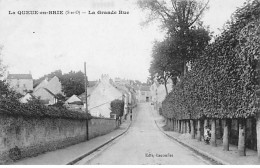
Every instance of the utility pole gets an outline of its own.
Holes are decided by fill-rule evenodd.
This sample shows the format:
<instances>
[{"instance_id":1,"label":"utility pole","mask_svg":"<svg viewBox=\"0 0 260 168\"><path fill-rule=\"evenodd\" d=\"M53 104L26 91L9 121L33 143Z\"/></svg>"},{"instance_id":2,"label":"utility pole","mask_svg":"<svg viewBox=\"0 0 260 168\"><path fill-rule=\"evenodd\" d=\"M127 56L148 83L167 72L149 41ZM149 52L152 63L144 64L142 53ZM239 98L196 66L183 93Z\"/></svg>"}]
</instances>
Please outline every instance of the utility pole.
<instances>
[{"instance_id":1,"label":"utility pole","mask_svg":"<svg viewBox=\"0 0 260 168\"><path fill-rule=\"evenodd\" d=\"M86 62L84 62L84 66L85 76L85 98L86 104L85 111L87 115L88 113L88 106L87 101L88 103L87 99L88 95L87 97L87 83L88 83L86 71ZM86 121L86 140L89 140L88 123L88 118Z\"/></svg>"}]
</instances>

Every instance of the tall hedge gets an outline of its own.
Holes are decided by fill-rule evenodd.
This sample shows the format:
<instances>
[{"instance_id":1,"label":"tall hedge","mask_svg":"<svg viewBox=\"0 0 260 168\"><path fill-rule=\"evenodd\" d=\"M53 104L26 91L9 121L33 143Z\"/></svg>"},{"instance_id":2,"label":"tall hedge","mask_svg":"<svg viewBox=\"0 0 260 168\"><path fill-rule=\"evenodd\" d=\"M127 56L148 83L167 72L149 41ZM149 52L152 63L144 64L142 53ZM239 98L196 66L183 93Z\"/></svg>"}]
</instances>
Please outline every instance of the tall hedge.
<instances>
[{"instance_id":1,"label":"tall hedge","mask_svg":"<svg viewBox=\"0 0 260 168\"><path fill-rule=\"evenodd\" d=\"M256 0L246 3L245 6L235 11L231 21L221 35L215 39L213 43L206 47L204 52L199 59L195 60L192 64L192 70L187 73L183 78L181 83L173 87L172 93L170 93L163 103L163 115L171 118L173 117L178 119L191 118L199 118L203 117L214 118L247 118L255 115L256 111L260 110L255 107L256 99L255 90L259 88L259 84L257 82L257 77L255 69L257 61L260 55L260 2Z\"/></svg>"}]
</instances>

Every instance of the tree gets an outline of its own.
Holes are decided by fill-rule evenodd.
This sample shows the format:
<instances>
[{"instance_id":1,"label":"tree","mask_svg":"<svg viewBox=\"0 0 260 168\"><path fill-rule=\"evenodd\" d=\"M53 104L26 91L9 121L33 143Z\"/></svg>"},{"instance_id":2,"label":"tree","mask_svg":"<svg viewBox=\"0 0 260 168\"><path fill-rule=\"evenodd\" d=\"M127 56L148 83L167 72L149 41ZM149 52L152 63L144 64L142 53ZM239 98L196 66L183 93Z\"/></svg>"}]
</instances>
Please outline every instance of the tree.
<instances>
[{"instance_id":1,"label":"tree","mask_svg":"<svg viewBox=\"0 0 260 168\"><path fill-rule=\"evenodd\" d=\"M59 80L62 76L62 71L60 70L56 70L54 71L49 74L43 76L36 80L34 80L34 84L38 84L46 78L50 79L54 77L55 76L59 78Z\"/></svg>"},{"instance_id":2,"label":"tree","mask_svg":"<svg viewBox=\"0 0 260 168\"><path fill-rule=\"evenodd\" d=\"M174 33L181 31L179 32L185 33L195 24L201 24L200 20L204 11L206 10L208 6L209 0L205 3L203 1L195 0L139 0L138 2L138 6L142 9L150 12L147 19L145 23L149 23L152 21L156 20L160 20L162 25L163 26L161 27L166 29L168 34L176 34Z\"/></svg>"},{"instance_id":3,"label":"tree","mask_svg":"<svg viewBox=\"0 0 260 168\"><path fill-rule=\"evenodd\" d=\"M80 71L77 72L71 71L68 73L61 76L63 77L60 78L62 85L62 90L65 94L67 97L71 97L73 94L78 95L82 94L85 90L84 82L84 73Z\"/></svg>"},{"instance_id":4,"label":"tree","mask_svg":"<svg viewBox=\"0 0 260 168\"><path fill-rule=\"evenodd\" d=\"M0 78L3 77L4 72L5 73L7 66L3 64L3 59L2 61L1 56L0 58ZM2 55L1 53L2 49L2 46L0 46L0 56Z\"/></svg>"},{"instance_id":5,"label":"tree","mask_svg":"<svg viewBox=\"0 0 260 168\"><path fill-rule=\"evenodd\" d=\"M155 42L154 47L153 45L152 60L151 65L149 70L151 78L152 79L156 79L160 84L164 84L166 92L166 95L168 95L167 84L168 80L171 78L177 77L181 73L181 69L179 65L175 63L171 60L170 48L168 44L170 43L166 40L162 42Z\"/></svg>"},{"instance_id":6,"label":"tree","mask_svg":"<svg viewBox=\"0 0 260 168\"><path fill-rule=\"evenodd\" d=\"M199 54L193 53L204 49L205 45L203 44L207 44L210 39L208 31L204 29L200 20L204 11L206 10L208 5L208 0L205 4L203 1L191 0L139 0L138 4L141 9L149 11L149 15L146 21L148 23L154 20L160 20L163 28L167 30L167 37L171 42L170 44L173 49L174 47L174 54L172 56L174 63L177 59L179 64L182 64L182 73L186 73L185 72L186 63L191 60ZM203 38L197 38L196 35L198 35Z\"/></svg>"},{"instance_id":7,"label":"tree","mask_svg":"<svg viewBox=\"0 0 260 168\"><path fill-rule=\"evenodd\" d=\"M122 117L124 112L124 101L122 100L117 99L113 100L110 104L111 114L116 114L118 118L119 117Z\"/></svg>"}]
</instances>

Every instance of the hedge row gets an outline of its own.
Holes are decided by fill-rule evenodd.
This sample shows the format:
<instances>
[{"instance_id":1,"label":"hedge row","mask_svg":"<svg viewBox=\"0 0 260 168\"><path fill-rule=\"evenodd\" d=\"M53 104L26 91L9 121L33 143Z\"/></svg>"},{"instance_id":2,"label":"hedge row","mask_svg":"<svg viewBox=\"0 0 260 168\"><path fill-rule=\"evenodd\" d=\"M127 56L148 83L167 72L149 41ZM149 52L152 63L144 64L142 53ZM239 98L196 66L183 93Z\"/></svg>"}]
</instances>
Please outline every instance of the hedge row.
<instances>
[{"instance_id":1,"label":"hedge row","mask_svg":"<svg viewBox=\"0 0 260 168\"><path fill-rule=\"evenodd\" d=\"M71 119L91 119L91 115L90 114L82 113L74 111L69 110L64 107L56 107L46 106L42 104L36 100L32 101L30 101L27 103L20 103L17 99L13 98L0 98L0 113L15 116L38 117L58 118Z\"/></svg>"},{"instance_id":2,"label":"hedge row","mask_svg":"<svg viewBox=\"0 0 260 168\"><path fill-rule=\"evenodd\" d=\"M256 90L259 89L259 78L256 72L256 67L260 54L260 4L259 0L255 0L247 3L244 7L237 9L233 16L232 20L220 36L216 38L214 42L207 47L201 57L192 62L192 69L182 78L180 83L173 87L173 91L168 95L162 105L162 111L164 116L170 118L184 119L205 117L212 118L246 118L255 116L258 109L256 107Z\"/></svg>"}]
</instances>

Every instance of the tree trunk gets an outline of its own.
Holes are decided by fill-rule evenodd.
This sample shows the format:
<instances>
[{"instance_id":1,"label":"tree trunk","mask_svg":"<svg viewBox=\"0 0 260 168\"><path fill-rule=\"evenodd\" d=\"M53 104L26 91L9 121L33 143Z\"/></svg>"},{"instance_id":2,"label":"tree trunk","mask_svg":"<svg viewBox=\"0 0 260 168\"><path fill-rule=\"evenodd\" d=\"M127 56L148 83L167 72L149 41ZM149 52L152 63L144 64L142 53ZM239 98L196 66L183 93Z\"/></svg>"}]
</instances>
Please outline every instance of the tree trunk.
<instances>
[{"instance_id":1,"label":"tree trunk","mask_svg":"<svg viewBox=\"0 0 260 168\"><path fill-rule=\"evenodd\" d=\"M182 123L180 119L179 122L179 132L182 133Z\"/></svg>"},{"instance_id":2,"label":"tree trunk","mask_svg":"<svg viewBox=\"0 0 260 168\"><path fill-rule=\"evenodd\" d=\"M223 120L219 119L219 135L220 133L219 137L223 137L223 132L222 121Z\"/></svg>"},{"instance_id":3,"label":"tree trunk","mask_svg":"<svg viewBox=\"0 0 260 168\"><path fill-rule=\"evenodd\" d=\"M246 156L246 148L245 144L246 140L246 121L245 119L242 119L238 120L239 124L238 122L239 126L239 133L238 146L238 150L239 156Z\"/></svg>"},{"instance_id":4,"label":"tree trunk","mask_svg":"<svg viewBox=\"0 0 260 168\"><path fill-rule=\"evenodd\" d=\"M184 122L185 126L185 133L188 133L187 121L185 119L185 124Z\"/></svg>"},{"instance_id":5,"label":"tree trunk","mask_svg":"<svg viewBox=\"0 0 260 168\"><path fill-rule=\"evenodd\" d=\"M181 120L182 125L181 123L182 126L182 130L181 132L183 135L184 131L184 120Z\"/></svg>"},{"instance_id":6,"label":"tree trunk","mask_svg":"<svg viewBox=\"0 0 260 168\"><path fill-rule=\"evenodd\" d=\"M178 120L178 132L181 133L181 122L182 121Z\"/></svg>"},{"instance_id":7,"label":"tree trunk","mask_svg":"<svg viewBox=\"0 0 260 168\"><path fill-rule=\"evenodd\" d=\"M183 122L184 121L180 120L180 129L181 129L180 133L183 133Z\"/></svg>"},{"instance_id":8,"label":"tree trunk","mask_svg":"<svg viewBox=\"0 0 260 168\"><path fill-rule=\"evenodd\" d=\"M185 135L186 131L186 120L184 120L183 123L183 129L184 127L183 132Z\"/></svg>"},{"instance_id":9,"label":"tree trunk","mask_svg":"<svg viewBox=\"0 0 260 168\"><path fill-rule=\"evenodd\" d=\"M175 131L175 119L172 119L173 123L172 124L172 130Z\"/></svg>"},{"instance_id":10,"label":"tree trunk","mask_svg":"<svg viewBox=\"0 0 260 168\"><path fill-rule=\"evenodd\" d=\"M186 123L187 123L187 133L190 134L190 123L188 119Z\"/></svg>"},{"instance_id":11,"label":"tree trunk","mask_svg":"<svg viewBox=\"0 0 260 168\"><path fill-rule=\"evenodd\" d=\"M174 130L176 133L177 129L177 121L178 120L174 119Z\"/></svg>"},{"instance_id":12,"label":"tree trunk","mask_svg":"<svg viewBox=\"0 0 260 168\"><path fill-rule=\"evenodd\" d=\"M191 138L194 139L195 139L195 134L194 121L192 120L190 120L191 134Z\"/></svg>"},{"instance_id":13,"label":"tree trunk","mask_svg":"<svg viewBox=\"0 0 260 168\"><path fill-rule=\"evenodd\" d=\"M252 118L251 121L252 125L251 123L252 137L253 137L252 142L253 146L253 150L256 150L257 152L257 141L256 136L257 138L256 131L256 118Z\"/></svg>"},{"instance_id":14,"label":"tree trunk","mask_svg":"<svg viewBox=\"0 0 260 168\"><path fill-rule=\"evenodd\" d=\"M166 119L166 128L168 128L168 118L164 118Z\"/></svg>"},{"instance_id":15,"label":"tree trunk","mask_svg":"<svg viewBox=\"0 0 260 168\"><path fill-rule=\"evenodd\" d=\"M171 126L171 119L169 119L168 125L168 129L170 132Z\"/></svg>"},{"instance_id":16,"label":"tree trunk","mask_svg":"<svg viewBox=\"0 0 260 168\"><path fill-rule=\"evenodd\" d=\"M170 130L173 131L173 127L174 129L173 124L173 119L171 119L171 126L170 124L171 128Z\"/></svg>"},{"instance_id":17,"label":"tree trunk","mask_svg":"<svg viewBox=\"0 0 260 168\"><path fill-rule=\"evenodd\" d=\"M204 131L203 131L205 135L206 130L207 125L208 127L208 120L206 118L204 121L204 126L203 127ZM203 136L204 138L204 135Z\"/></svg>"},{"instance_id":18,"label":"tree trunk","mask_svg":"<svg viewBox=\"0 0 260 168\"><path fill-rule=\"evenodd\" d=\"M200 141L201 141L201 124L200 120L197 120L197 140Z\"/></svg>"},{"instance_id":19,"label":"tree trunk","mask_svg":"<svg viewBox=\"0 0 260 168\"><path fill-rule=\"evenodd\" d=\"M212 119L211 128L211 137L210 142L212 146L216 146L216 119Z\"/></svg>"},{"instance_id":20,"label":"tree trunk","mask_svg":"<svg viewBox=\"0 0 260 168\"><path fill-rule=\"evenodd\" d=\"M186 120L185 119L183 125L184 123L184 134L186 134L187 130Z\"/></svg>"},{"instance_id":21,"label":"tree trunk","mask_svg":"<svg viewBox=\"0 0 260 168\"><path fill-rule=\"evenodd\" d=\"M260 115L258 112L256 115L256 131L257 141L257 145L258 159L260 162Z\"/></svg>"},{"instance_id":22,"label":"tree trunk","mask_svg":"<svg viewBox=\"0 0 260 168\"><path fill-rule=\"evenodd\" d=\"M223 150L228 151L229 151L229 137L231 124L231 120L229 119L224 119L223 122L224 126L223 141Z\"/></svg>"}]
</instances>

